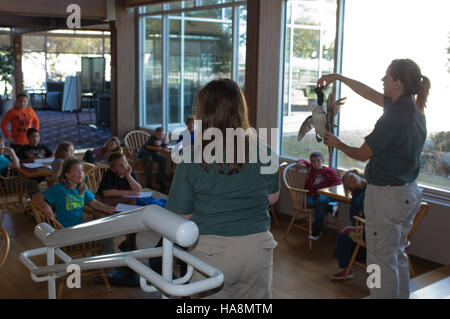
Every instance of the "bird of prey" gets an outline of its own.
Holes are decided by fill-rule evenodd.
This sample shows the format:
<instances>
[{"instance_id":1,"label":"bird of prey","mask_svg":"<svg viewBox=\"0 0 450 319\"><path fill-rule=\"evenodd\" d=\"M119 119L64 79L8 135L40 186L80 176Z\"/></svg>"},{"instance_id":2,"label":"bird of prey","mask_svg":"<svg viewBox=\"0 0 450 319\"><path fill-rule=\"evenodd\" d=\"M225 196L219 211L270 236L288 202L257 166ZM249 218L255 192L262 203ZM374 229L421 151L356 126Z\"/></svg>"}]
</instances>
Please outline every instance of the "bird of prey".
<instances>
[{"instance_id":1,"label":"bird of prey","mask_svg":"<svg viewBox=\"0 0 450 319\"><path fill-rule=\"evenodd\" d=\"M324 94L321 87L316 87L315 91L318 97L318 105L312 109L312 115L305 119L301 126L297 138L299 142L311 129L315 128L316 137L317 141L321 142L326 132L333 132L334 124L334 119L336 115L340 110L340 108L345 102L345 97L335 101L334 95L334 88L332 93L328 97L327 101L326 110L323 105L324 98Z\"/></svg>"}]
</instances>

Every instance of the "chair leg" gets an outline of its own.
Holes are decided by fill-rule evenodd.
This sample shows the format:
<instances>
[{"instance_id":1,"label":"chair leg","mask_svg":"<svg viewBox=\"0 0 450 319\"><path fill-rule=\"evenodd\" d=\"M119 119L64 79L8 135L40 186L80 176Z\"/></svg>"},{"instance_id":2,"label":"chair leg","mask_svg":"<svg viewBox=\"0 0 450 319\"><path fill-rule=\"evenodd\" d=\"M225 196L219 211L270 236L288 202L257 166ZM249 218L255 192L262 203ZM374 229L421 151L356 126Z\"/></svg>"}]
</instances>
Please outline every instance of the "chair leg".
<instances>
[{"instance_id":1,"label":"chair leg","mask_svg":"<svg viewBox=\"0 0 450 319\"><path fill-rule=\"evenodd\" d=\"M336 215L335 220L336 225L338 233L340 232L340 224L338 219L338 215Z\"/></svg>"},{"instance_id":2,"label":"chair leg","mask_svg":"<svg viewBox=\"0 0 450 319\"><path fill-rule=\"evenodd\" d=\"M65 278L67 277L63 277L62 276L61 281L59 285L57 295L57 299L62 299L63 292L65 283Z\"/></svg>"},{"instance_id":3,"label":"chair leg","mask_svg":"<svg viewBox=\"0 0 450 319\"><path fill-rule=\"evenodd\" d=\"M284 239L287 239L288 234L290 231L296 219L296 217L298 213L299 212L295 212L291 219L290 223L285 234Z\"/></svg>"},{"instance_id":4,"label":"chair leg","mask_svg":"<svg viewBox=\"0 0 450 319\"><path fill-rule=\"evenodd\" d=\"M310 235L312 235L312 214L309 214L308 220L309 222L309 232L308 236L309 242L309 251L312 251L312 239L309 238Z\"/></svg>"},{"instance_id":5,"label":"chair leg","mask_svg":"<svg viewBox=\"0 0 450 319\"><path fill-rule=\"evenodd\" d=\"M270 214L273 218L275 222L275 223L278 227L279 223L278 218L277 218L274 206L270 205L272 206L269 206L269 210Z\"/></svg>"},{"instance_id":6,"label":"chair leg","mask_svg":"<svg viewBox=\"0 0 450 319\"><path fill-rule=\"evenodd\" d=\"M351 270L357 254L361 245L360 244L356 244L358 245L356 246L350 261L346 269L345 273L344 280L347 280L348 275L350 271Z\"/></svg>"},{"instance_id":7,"label":"chair leg","mask_svg":"<svg viewBox=\"0 0 450 319\"><path fill-rule=\"evenodd\" d=\"M410 278L414 278L416 276L414 271L412 263L409 255L406 252L409 267L410 273Z\"/></svg>"},{"instance_id":8,"label":"chair leg","mask_svg":"<svg viewBox=\"0 0 450 319\"><path fill-rule=\"evenodd\" d=\"M111 293L111 290L109 282L104 269L101 269L101 275L106 287L107 292L110 293Z\"/></svg>"}]
</instances>

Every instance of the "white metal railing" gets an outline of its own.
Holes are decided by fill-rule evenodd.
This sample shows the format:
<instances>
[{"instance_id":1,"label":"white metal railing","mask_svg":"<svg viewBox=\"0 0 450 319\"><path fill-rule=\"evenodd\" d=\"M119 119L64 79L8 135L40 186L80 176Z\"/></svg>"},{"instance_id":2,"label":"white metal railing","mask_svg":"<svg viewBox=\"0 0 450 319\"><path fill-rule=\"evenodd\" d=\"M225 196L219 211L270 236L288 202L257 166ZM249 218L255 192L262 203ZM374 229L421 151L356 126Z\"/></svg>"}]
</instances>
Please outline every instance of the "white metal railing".
<instances>
[{"instance_id":1,"label":"white metal railing","mask_svg":"<svg viewBox=\"0 0 450 319\"><path fill-rule=\"evenodd\" d=\"M140 275L140 284L142 289L147 292L161 291L163 299L169 296L187 296L219 287L224 281L223 273L219 270L187 252L174 246L174 243L183 247L189 247L197 241L199 234L197 224L156 205L151 205L127 212L118 214L78 225L58 230L45 223L41 223L35 227L35 234L43 243L46 247L38 248L20 253L20 261L30 270L33 281L38 282L48 281L48 299L56 299L55 280L66 275L66 270L69 265L74 264L79 266L81 271L126 266L132 269ZM64 252L61 247L139 232L153 230L163 237L163 247L158 247L104 255L73 259ZM173 260L174 256L188 264L187 273L181 278L173 280L172 276ZM160 275L143 263L139 259L158 257L162 257L162 275ZM30 258L40 255L47 255L47 266L36 266ZM186 283L191 279L194 269L198 270L207 276L207 278L196 282ZM59 257L64 263L55 264L55 255Z\"/></svg>"}]
</instances>

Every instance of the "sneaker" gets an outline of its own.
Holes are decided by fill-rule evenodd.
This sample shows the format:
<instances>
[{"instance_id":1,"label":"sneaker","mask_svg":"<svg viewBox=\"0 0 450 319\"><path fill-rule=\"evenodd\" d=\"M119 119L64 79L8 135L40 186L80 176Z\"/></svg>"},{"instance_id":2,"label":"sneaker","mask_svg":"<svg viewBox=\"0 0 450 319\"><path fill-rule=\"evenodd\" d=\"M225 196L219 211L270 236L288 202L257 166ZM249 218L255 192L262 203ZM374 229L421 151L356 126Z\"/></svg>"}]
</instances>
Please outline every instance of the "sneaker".
<instances>
[{"instance_id":1,"label":"sneaker","mask_svg":"<svg viewBox=\"0 0 450 319\"><path fill-rule=\"evenodd\" d=\"M331 275L330 274L330 279L335 280L345 280L345 275L346 269L339 269L337 272ZM348 275L346 279L350 279L354 277L352 270L350 270Z\"/></svg>"},{"instance_id":2,"label":"sneaker","mask_svg":"<svg viewBox=\"0 0 450 319\"><path fill-rule=\"evenodd\" d=\"M321 235L321 231L320 233L313 234L309 235L309 239L313 240L317 240L320 239Z\"/></svg>"}]
</instances>

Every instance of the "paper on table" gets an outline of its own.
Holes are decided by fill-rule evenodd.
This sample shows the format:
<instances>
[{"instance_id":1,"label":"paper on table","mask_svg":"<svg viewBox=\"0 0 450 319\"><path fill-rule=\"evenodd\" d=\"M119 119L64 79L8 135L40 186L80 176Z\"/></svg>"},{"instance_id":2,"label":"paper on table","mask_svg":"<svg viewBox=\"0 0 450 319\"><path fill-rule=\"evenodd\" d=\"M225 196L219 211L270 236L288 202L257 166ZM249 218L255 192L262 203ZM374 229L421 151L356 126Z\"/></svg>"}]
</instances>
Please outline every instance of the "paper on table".
<instances>
[{"instance_id":1,"label":"paper on table","mask_svg":"<svg viewBox=\"0 0 450 319\"><path fill-rule=\"evenodd\" d=\"M37 168L45 166L41 163L23 163L23 167L24 166L28 168Z\"/></svg>"},{"instance_id":2,"label":"paper on table","mask_svg":"<svg viewBox=\"0 0 450 319\"><path fill-rule=\"evenodd\" d=\"M115 211L120 212L130 211L131 210L142 207L142 206L129 205L120 203L116 205L115 210Z\"/></svg>"},{"instance_id":3,"label":"paper on table","mask_svg":"<svg viewBox=\"0 0 450 319\"><path fill-rule=\"evenodd\" d=\"M134 198L151 197L153 193L153 192L148 191L144 191L142 193L141 191L138 195L122 196L123 197L130 198Z\"/></svg>"},{"instance_id":4,"label":"paper on table","mask_svg":"<svg viewBox=\"0 0 450 319\"><path fill-rule=\"evenodd\" d=\"M48 158L38 158L34 159L34 162L37 163L43 163L41 164L48 163L52 163L54 161L54 157L50 157Z\"/></svg>"}]
</instances>

